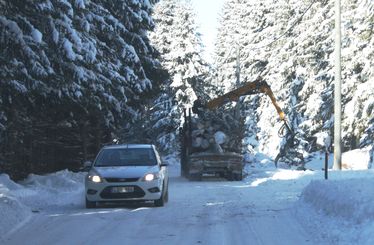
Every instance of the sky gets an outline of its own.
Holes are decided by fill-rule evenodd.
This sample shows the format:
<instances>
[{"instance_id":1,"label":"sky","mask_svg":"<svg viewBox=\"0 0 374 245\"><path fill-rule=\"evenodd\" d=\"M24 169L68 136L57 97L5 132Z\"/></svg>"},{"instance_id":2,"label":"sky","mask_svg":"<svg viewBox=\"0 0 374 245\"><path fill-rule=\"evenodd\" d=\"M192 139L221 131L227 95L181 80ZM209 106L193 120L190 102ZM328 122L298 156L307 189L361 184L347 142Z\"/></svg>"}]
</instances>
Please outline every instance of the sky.
<instances>
[{"instance_id":1,"label":"sky","mask_svg":"<svg viewBox=\"0 0 374 245\"><path fill-rule=\"evenodd\" d=\"M191 0L193 6L197 15L196 23L200 26L199 30L202 35L202 40L205 46L206 54L206 58L211 61L211 55L214 50L214 43L217 32L219 15L225 0Z\"/></svg>"}]
</instances>

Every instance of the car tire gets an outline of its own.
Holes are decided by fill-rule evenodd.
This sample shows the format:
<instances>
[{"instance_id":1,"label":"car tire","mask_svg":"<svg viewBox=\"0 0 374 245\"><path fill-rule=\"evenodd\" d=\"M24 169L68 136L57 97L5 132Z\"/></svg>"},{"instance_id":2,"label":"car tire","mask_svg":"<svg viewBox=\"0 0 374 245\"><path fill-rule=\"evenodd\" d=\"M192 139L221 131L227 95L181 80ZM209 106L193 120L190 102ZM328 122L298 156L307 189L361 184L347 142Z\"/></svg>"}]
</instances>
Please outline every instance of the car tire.
<instances>
[{"instance_id":1,"label":"car tire","mask_svg":"<svg viewBox=\"0 0 374 245\"><path fill-rule=\"evenodd\" d=\"M96 202L89 201L86 197L86 201L85 204L86 208L91 209L92 208L96 208L97 204L96 206Z\"/></svg>"},{"instance_id":2,"label":"car tire","mask_svg":"<svg viewBox=\"0 0 374 245\"><path fill-rule=\"evenodd\" d=\"M168 188L166 184L165 186L165 181L163 185L164 187L160 198L154 201L154 205L157 207L161 207L165 205L164 204L167 202L168 196Z\"/></svg>"},{"instance_id":3,"label":"car tire","mask_svg":"<svg viewBox=\"0 0 374 245\"><path fill-rule=\"evenodd\" d=\"M154 205L157 207L161 207L164 206L165 202L164 197L164 193L162 193L161 197L158 199L154 201Z\"/></svg>"},{"instance_id":4,"label":"car tire","mask_svg":"<svg viewBox=\"0 0 374 245\"><path fill-rule=\"evenodd\" d=\"M164 197L165 202L168 202L169 198L169 194L168 187L166 188L165 199Z\"/></svg>"}]
</instances>

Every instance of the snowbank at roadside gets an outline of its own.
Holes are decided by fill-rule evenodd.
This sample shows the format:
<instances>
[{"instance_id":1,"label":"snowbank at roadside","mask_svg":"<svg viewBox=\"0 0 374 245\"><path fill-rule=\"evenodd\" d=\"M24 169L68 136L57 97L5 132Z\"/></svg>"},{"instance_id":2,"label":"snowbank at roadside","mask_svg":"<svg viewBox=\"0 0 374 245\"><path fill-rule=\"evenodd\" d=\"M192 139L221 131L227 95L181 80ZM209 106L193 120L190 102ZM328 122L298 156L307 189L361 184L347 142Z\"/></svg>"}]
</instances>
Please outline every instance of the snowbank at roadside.
<instances>
[{"instance_id":1,"label":"snowbank at roadside","mask_svg":"<svg viewBox=\"0 0 374 245\"><path fill-rule=\"evenodd\" d=\"M328 216L340 218L353 223L359 224L369 220L374 220L374 172L370 171L366 179L363 178L325 181L321 180L313 180L303 191L301 195L301 200L311 205L312 207Z\"/></svg>"},{"instance_id":2,"label":"snowbank at roadside","mask_svg":"<svg viewBox=\"0 0 374 245\"><path fill-rule=\"evenodd\" d=\"M290 169L280 169L276 170L268 158L260 155L256 156L259 160L252 166L247 166L247 171L249 174L249 178L260 177L251 182L251 186L255 187L262 184L272 182L277 185L276 181L292 181L292 189L301 189L299 199L295 204L295 211L299 221L305 228L310 233L316 238L321 240L321 244L329 240L331 244L374 244L374 182L373 153L371 146L363 149L359 149L343 153L342 159L343 163L343 171L336 171L332 170L333 164L333 154L328 154L328 180L324 180L325 154L322 152L317 152L310 154L311 159L306 165L307 171L298 171Z\"/></svg>"},{"instance_id":3,"label":"snowbank at roadside","mask_svg":"<svg viewBox=\"0 0 374 245\"><path fill-rule=\"evenodd\" d=\"M75 173L66 170L44 176L31 174L27 179L19 183L16 183L9 179L9 176L5 174L0 174L0 237L14 230L25 222L35 213L46 208L50 208L54 206L79 206L83 207L83 189L84 173Z\"/></svg>"},{"instance_id":4,"label":"snowbank at roadside","mask_svg":"<svg viewBox=\"0 0 374 245\"><path fill-rule=\"evenodd\" d=\"M343 171L329 171L329 180L312 180L302 191L297 207L297 212L300 219L309 230L316 233L320 237L327 238L336 244L374 244L374 188L373 151L371 146L361 149L353 150L342 154L342 165ZM315 158L316 160L311 162L309 166L317 169L323 165L317 160L319 159L324 161L324 157L320 156ZM329 157L329 168L331 168L333 163L332 153Z\"/></svg>"},{"instance_id":5,"label":"snowbank at roadside","mask_svg":"<svg viewBox=\"0 0 374 245\"><path fill-rule=\"evenodd\" d=\"M82 172L76 173L64 170L44 176L30 174L28 178L20 183L21 185L25 187L22 191L18 191L14 193L21 202L34 209L43 209L47 207L60 206L70 206L83 205L84 197L83 193L84 191L84 177L86 173Z\"/></svg>"},{"instance_id":6,"label":"snowbank at roadside","mask_svg":"<svg viewBox=\"0 0 374 245\"><path fill-rule=\"evenodd\" d=\"M328 180L313 180L304 188L296 205L296 212L300 221L311 233L315 233L315 237L329 240L334 244L374 244L374 170L370 170L354 171L350 170L338 171L330 171Z\"/></svg>"},{"instance_id":7,"label":"snowbank at roadside","mask_svg":"<svg viewBox=\"0 0 374 245\"><path fill-rule=\"evenodd\" d=\"M30 208L21 203L18 199L11 194L12 191L16 191L22 189L23 187L15 183L10 179L8 175L2 174L0 177L0 218L1 216L0 223L0 236L16 228L20 224L25 221L31 216L31 212Z\"/></svg>"},{"instance_id":8,"label":"snowbank at roadside","mask_svg":"<svg viewBox=\"0 0 374 245\"><path fill-rule=\"evenodd\" d=\"M342 168L346 169L357 170L361 170L368 169L372 168L372 164L374 160L374 151L372 146L368 146L368 147L362 149L358 149L342 153Z\"/></svg>"}]
</instances>

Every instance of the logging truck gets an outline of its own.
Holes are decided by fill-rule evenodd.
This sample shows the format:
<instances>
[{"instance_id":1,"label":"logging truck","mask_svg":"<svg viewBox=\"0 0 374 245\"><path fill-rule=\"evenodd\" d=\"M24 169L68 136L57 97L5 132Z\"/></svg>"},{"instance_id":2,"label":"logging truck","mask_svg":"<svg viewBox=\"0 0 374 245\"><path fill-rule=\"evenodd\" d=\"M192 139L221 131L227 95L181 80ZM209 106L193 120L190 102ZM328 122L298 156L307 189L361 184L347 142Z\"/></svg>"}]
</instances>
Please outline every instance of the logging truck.
<instances>
[{"instance_id":1,"label":"logging truck","mask_svg":"<svg viewBox=\"0 0 374 245\"><path fill-rule=\"evenodd\" d=\"M200 180L204 174L214 174L232 180L242 180L243 176L243 159L241 142L244 131L242 120L240 120L237 113L233 116L236 110L226 111L221 115L217 115L217 108L222 108L223 105L229 102L238 101L241 96L263 93L269 97L277 112L280 119L284 124L283 128L287 129L287 142L275 159L276 167L278 160L286 154L287 150L286 148L293 147L295 139L295 133L287 120L284 112L278 104L270 87L261 77L252 82L248 82L238 88L211 100L205 104L198 101L194 106L193 110L197 117L193 117L190 108L188 111L184 110L184 126L180 129L181 143L181 174L191 180Z\"/></svg>"},{"instance_id":2,"label":"logging truck","mask_svg":"<svg viewBox=\"0 0 374 245\"><path fill-rule=\"evenodd\" d=\"M188 111L184 110L184 116L185 120L183 126L180 130L181 142L181 174L191 180L201 180L203 175L218 175L229 180L242 180L243 168L243 156L241 153L241 137L243 132L240 132L240 127L238 123L233 121L229 114L225 115L217 116L217 113L212 113L206 112L202 118L201 114L197 117L192 115L191 108ZM232 121L231 125L228 121Z\"/></svg>"}]
</instances>

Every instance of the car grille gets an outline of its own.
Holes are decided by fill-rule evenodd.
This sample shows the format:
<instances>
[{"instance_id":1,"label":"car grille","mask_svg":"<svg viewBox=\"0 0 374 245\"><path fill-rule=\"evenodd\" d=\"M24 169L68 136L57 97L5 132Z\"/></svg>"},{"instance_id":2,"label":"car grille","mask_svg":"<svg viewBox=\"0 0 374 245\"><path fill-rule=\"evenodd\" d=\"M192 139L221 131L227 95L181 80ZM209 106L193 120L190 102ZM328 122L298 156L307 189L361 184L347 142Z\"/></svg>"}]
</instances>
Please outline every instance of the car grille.
<instances>
[{"instance_id":1,"label":"car grille","mask_svg":"<svg viewBox=\"0 0 374 245\"><path fill-rule=\"evenodd\" d=\"M145 192L139 187L137 186L133 186L134 188L134 192L124 193L112 193L111 190L112 187L107 187L100 193L100 197L104 199L119 199L136 198L140 198L145 196Z\"/></svg>"},{"instance_id":2,"label":"car grille","mask_svg":"<svg viewBox=\"0 0 374 245\"><path fill-rule=\"evenodd\" d=\"M105 178L106 181L112 183L117 182L121 183L126 182L134 182L138 181L139 178Z\"/></svg>"}]
</instances>

